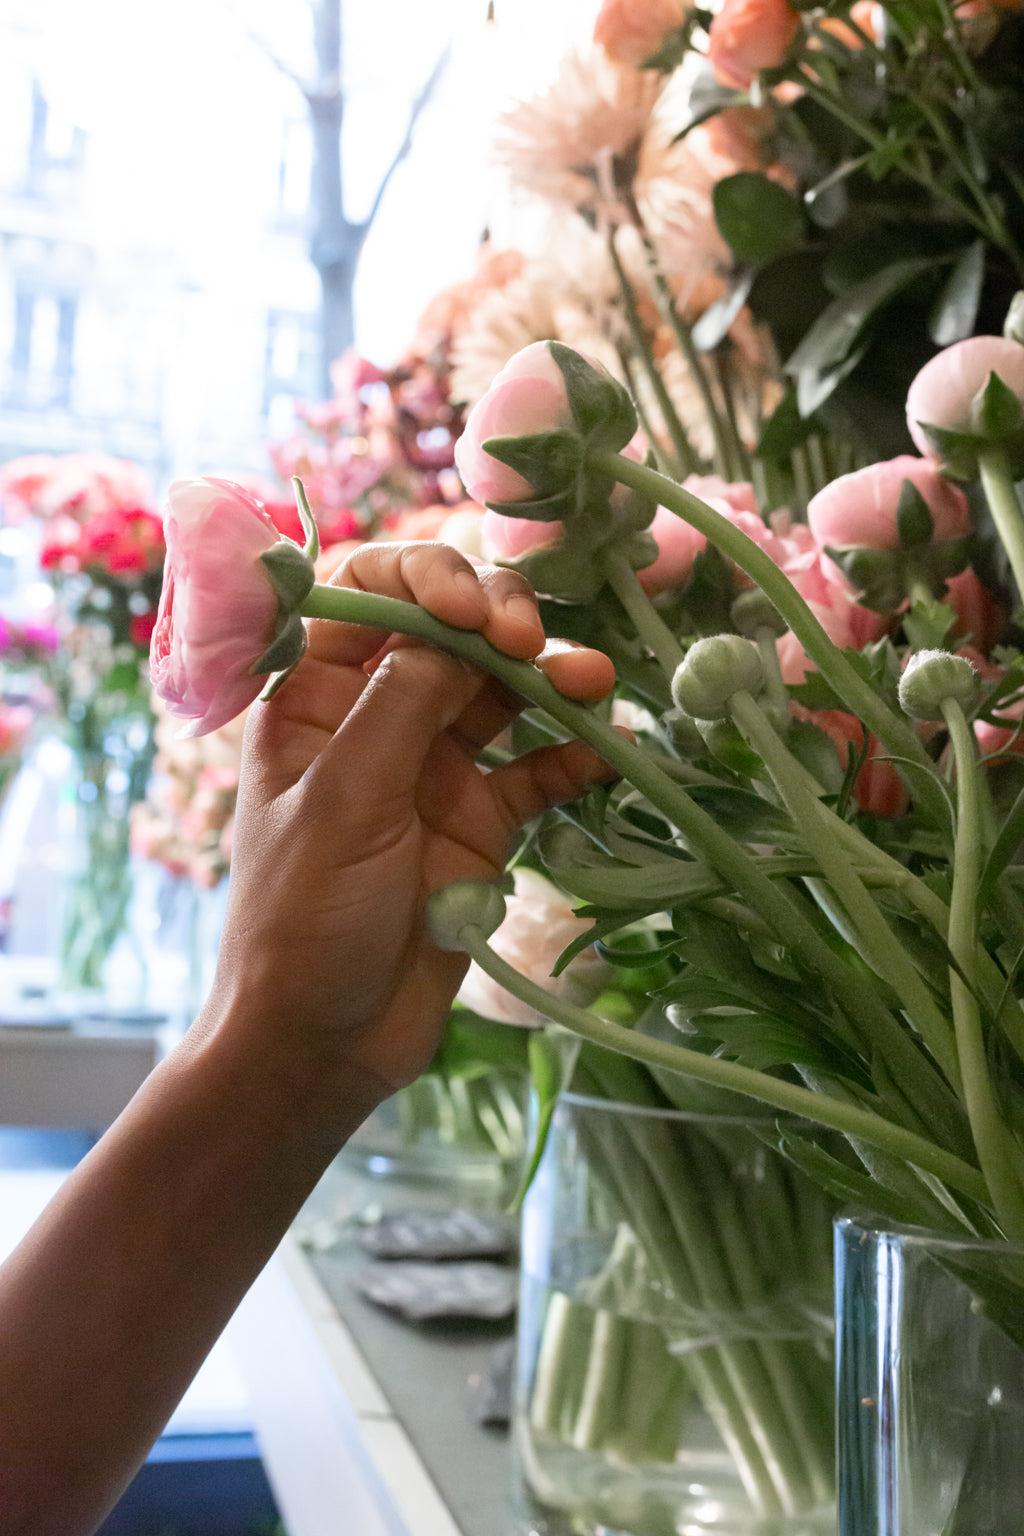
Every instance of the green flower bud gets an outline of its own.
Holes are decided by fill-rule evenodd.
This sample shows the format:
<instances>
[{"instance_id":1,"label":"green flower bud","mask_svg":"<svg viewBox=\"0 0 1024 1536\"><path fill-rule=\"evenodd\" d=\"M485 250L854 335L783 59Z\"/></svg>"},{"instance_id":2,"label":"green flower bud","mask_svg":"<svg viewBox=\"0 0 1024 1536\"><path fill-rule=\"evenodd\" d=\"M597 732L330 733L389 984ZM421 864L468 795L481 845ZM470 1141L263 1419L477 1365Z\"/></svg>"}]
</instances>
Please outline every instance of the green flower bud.
<instances>
[{"instance_id":1,"label":"green flower bud","mask_svg":"<svg viewBox=\"0 0 1024 1536\"><path fill-rule=\"evenodd\" d=\"M922 650L912 656L901 678L899 689L900 704L904 711L913 718L929 721L942 719L942 702L952 698L965 709L971 708L978 697L978 681L973 667L967 659L942 650Z\"/></svg>"},{"instance_id":2,"label":"green flower bud","mask_svg":"<svg viewBox=\"0 0 1024 1536\"><path fill-rule=\"evenodd\" d=\"M730 611L730 620L740 634L749 638L757 638L759 631L768 629L777 639L787 632L788 626L772 602L758 586L744 590L733 601Z\"/></svg>"},{"instance_id":3,"label":"green flower bud","mask_svg":"<svg viewBox=\"0 0 1024 1536\"><path fill-rule=\"evenodd\" d=\"M743 690L756 695L763 685L763 664L756 646L750 641L734 634L720 634L695 642L676 671L671 684L673 700L679 708L699 719L717 719L728 713L728 702L734 693Z\"/></svg>"},{"instance_id":4,"label":"green flower bud","mask_svg":"<svg viewBox=\"0 0 1024 1536\"><path fill-rule=\"evenodd\" d=\"M425 921L429 935L438 948L447 951L460 951L464 949L463 934L467 928L475 928L487 939L499 927L505 916L506 908L504 898L497 887L486 882L467 879L451 883L429 897L425 911Z\"/></svg>"}]
</instances>

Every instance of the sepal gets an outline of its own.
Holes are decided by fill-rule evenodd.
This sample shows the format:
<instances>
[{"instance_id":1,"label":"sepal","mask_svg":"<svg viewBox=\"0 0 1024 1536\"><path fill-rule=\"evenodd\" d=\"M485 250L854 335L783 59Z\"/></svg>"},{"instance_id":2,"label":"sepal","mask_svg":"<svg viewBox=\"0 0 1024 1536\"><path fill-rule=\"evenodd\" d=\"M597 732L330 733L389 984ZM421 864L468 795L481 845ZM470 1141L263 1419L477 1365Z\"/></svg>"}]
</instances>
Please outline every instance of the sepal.
<instances>
[{"instance_id":1,"label":"sepal","mask_svg":"<svg viewBox=\"0 0 1024 1536\"><path fill-rule=\"evenodd\" d=\"M609 374L591 364L575 350L557 341L549 341L548 349L563 375L569 402L577 428L589 445L602 447L617 451L626 445L636 433L638 422L635 408L627 390Z\"/></svg>"},{"instance_id":2,"label":"sepal","mask_svg":"<svg viewBox=\"0 0 1024 1536\"><path fill-rule=\"evenodd\" d=\"M283 538L259 555L267 571L269 579L282 608L291 613L298 609L314 585L315 571L311 560L298 545L289 539Z\"/></svg>"},{"instance_id":3,"label":"sepal","mask_svg":"<svg viewBox=\"0 0 1024 1536\"><path fill-rule=\"evenodd\" d=\"M307 638L304 624L298 612L280 613L277 632L269 647L250 667L250 673L255 676L279 672L291 671L301 659L306 649Z\"/></svg>"}]
</instances>

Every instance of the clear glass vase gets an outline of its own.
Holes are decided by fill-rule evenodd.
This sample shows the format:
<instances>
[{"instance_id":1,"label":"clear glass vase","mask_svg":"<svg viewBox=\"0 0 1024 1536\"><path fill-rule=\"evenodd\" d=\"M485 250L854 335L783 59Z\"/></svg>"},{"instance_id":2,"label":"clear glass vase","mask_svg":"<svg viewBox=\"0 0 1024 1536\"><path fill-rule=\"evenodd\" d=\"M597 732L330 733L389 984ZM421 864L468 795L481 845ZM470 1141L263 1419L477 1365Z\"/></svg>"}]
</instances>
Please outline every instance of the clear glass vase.
<instances>
[{"instance_id":1,"label":"clear glass vase","mask_svg":"<svg viewBox=\"0 0 1024 1536\"><path fill-rule=\"evenodd\" d=\"M565 1093L558 1104L543 1158L524 1207L520 1324L513 1426L516 1507L522 1530L544 1536L814 1536L835 1531L834 1485L831 1212L827 1199L774 1150L772 1121L651 1109Z\"/></svg>"},{"instance_id":2,"label":"clear glass vase","mask_svg":"<svg viewBox=\"0 0 1024 1536\"><path fill-rule=\"evenodd\" d=\"M1013 1536L1024 1529L1024 1248L962 1239L914 1229L879 1226L846 1218L837 1223L838 1437L841 1536Z\"/></svg>"}]
</instances>

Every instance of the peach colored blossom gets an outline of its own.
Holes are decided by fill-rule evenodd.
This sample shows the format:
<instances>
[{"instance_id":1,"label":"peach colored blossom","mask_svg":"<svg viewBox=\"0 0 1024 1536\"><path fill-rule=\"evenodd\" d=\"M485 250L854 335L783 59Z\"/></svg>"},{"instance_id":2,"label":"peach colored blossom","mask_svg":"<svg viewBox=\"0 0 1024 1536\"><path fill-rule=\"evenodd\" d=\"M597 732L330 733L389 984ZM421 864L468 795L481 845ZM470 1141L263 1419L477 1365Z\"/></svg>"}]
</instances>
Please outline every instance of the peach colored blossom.
<instances>
[{"instance_id":1,"label":"peach colored blossom","mask_svg":"<svg viewBox=\"0 0 1024 1536\"><path fill-rule=\"evenodd\" d=\"M534 982L557 995L582 1005L592 1001L607 974L607 967L591 947L577 956L556 980L550 976L556 961L568 944L593 926L592 920L575 917L571 900L541 874L520 866L513 871L514 893L506 898L506 917L489 941L500 956ZM459 993L459 1000L484 1017L505 1023L534 1028L549 1021L492 981L475 963L471 965Z\"/></svg>"},{"instance_id":2,"label":"peach colored blossom","mask_svg":"<svg viewBox=\"0 0 1024 1536\"><path fill-rule=\"evenodd\" d=\"M717 78L724 84L742 90L748 88L759 71L776 67L782 63L799 26L799 13L783 0L726 0L713 18L709 31L708 57Z\"/></svg>"},{"instance_id":3,"label":"peach colored blossom","mask_svg":"<svg viewBox=\"0 0 1024 1536\"><path fill-rule=\"evenodd\" d=\"M604 0L594 25L593 40L615 62L637 68L659 50L667 33L681 25L688 7L680 0Z\"/></svg>"},{"instance_id":4,"label":"peach colored blossom","mask_svg":"<svg viewBox=\"0 0 1024 1536\"><path fill-rule=\"evenodd\" d=\"M882 748L876 737L869 736L866 758L855 779L853 787L854 799L863 811L882 817L894 817L905 813L909 806L909 797L895 767L881 756ZM838 710L809 710L794 704L794 713L797 718L809 721L824 731L834 743L845 769L854 753L860 754L864 740L864 725L854 716Z\"/></svg>"}]
</instances>

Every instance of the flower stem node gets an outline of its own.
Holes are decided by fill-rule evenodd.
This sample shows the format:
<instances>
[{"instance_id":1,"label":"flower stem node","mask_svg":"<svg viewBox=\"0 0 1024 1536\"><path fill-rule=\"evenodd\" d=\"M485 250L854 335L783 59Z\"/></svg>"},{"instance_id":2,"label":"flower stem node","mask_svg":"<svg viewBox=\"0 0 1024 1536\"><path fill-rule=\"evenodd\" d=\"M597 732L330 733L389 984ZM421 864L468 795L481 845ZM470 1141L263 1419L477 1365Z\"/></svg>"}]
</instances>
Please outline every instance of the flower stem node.
<instances>
[{"instance_id":1,"label":"flower stem node","mask_svg":"<svg viewBox=\"0 0 1024 1536\"><path fill-rule=\"evenodd\" d=\"M978 681L973 667L968 659L942 650L922 650L911 658L900 680L899 696L902 709L913 718L928 721L940 720L943 716L942 704L948 700L954 700L965 710L972 708L978 698Z\"/></svg>"},{"instance_id":2,"label":"flower stem node","mask_svg":"<svg viewBox=\"0 0 1024 1536\"><path fill-rule=\"evenodd\" d=\"M671 687L673 699L677 707L698 719L713 720L726 716L731 696L741 690L756 696L762 688L764 679L763 664L756 645L739 635L721 634L696 641L674 674Z\"/></svg>"},{"instance_id":3,"label":"flower stem node","mask_svg":"<svg viewBox=\"0 0 1024 1536\"><path fill-rule=\"evenodd\" d=\"M467 879L453 882L433 894L426 904L425 919L428 932L435 945L443 951L461 951L465 949L463 934L471 927L486 939L501 925L506 913L505 899L497 887L484 881Z\"/></svg>"}]
</instances>

